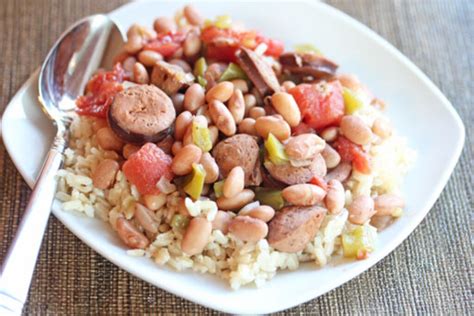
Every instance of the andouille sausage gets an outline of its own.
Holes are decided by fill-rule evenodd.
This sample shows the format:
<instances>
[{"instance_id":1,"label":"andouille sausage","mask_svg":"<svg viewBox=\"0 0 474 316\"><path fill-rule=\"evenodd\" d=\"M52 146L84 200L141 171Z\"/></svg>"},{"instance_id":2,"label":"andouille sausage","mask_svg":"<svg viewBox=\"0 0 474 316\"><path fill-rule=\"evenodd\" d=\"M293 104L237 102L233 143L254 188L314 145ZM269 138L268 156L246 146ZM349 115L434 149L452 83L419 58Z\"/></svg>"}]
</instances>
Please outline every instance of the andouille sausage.
<instances>
[{"instance_id":1,"label":"andouille sausage","mask_svg":"<svg viewBox=\"0 0 474 316\"><path fill-rule=\"evenodd\" d=\"M310 181L314 176L323 177L326 175L327 170L325 162L321 155L322 154L316 154L313 159L309 165L296 167L289 163L278 165L272 163L268 161L264 164L265 167L273 178L284 183L291 185L295 184L306 183Z\"/></svg>"},{"instance_id":2,"label":"andouille sausage","mask_svg":"<svg viewBox=\"0 0 474 316\"><path fill-rule=\"evenodd\" d=\"M194 76L190 73L186 73L181 67L162 61L160 61L155 64L151 76L151 83L155 85L161 89L167 94L171 96L178 92L182 88L186 86L191 85L194 81Z\"/></svg>"},{"instance_id":3,"label":"andouille sausage","mask_svg":"<svg viewBox=\"0 0 474 316\"><path fill-rule=\"evenodd\" d=\"M278 251L294 253L293 252L302 251L306 246L315 236L327 212L327 209L317 206L307 206L303 207L299 206L287 206L280 210L269 223L269 232L267 238L270 245Z\"/></svg>"},{"instance_id":4,"label":"andouille sausage","mask_svg":"<svg viewBox=\"0 0 474 316\"><path fill-rule=\"evenodd\" d=\"M250 79L262 97L268 94L280 91L280 85L276 76L273 70L269 64L263 59L263 57L251 50L243 47L237 55L237 59L238 63Z\"/></svg>"},{"instance_id":5,"label":"andouille sausage","mask_svg":"<svg viewBox=\"0 0 474 316\"><path fill-rule=\"evenodd\" d=\"M165 93L155 86L149 85L136 85L125 90L117 94L108 111L108 122L111 128L118 137L129 143L140 144L147 142L159 142L168 136L176 116L175 110L171 100Z\"/></svg>"},{"instance_id":6,"label":"andouille sausage","mask_svg":"<svg viewBox=\"0 0 474 316\"><path fill-rule=\"evenodd\" d=\"M310 76L317 79L323 79L331 77L335 75L338 65L332 61L324 57L311 53L307 53L301 54L293 52L289 52L281 55L279 60L284 70L294 75L306 76Z\"/></svg>"},{"instance_id":7,"label":"andouille sausage","mask_svg":"<svg viewBox=\"0 0 474 316\"><path fill-rule=\"evenodd\" d=\"M224 140L217 144L213 150L213 155L219 167L221 173L223 177L227 177L228 173L236 166L240 166L243 168L245 175L245 185L259 185L262 181L259 158L259 147L254 137L247 134L237 134Z\"/></svg>"}]
</instances>

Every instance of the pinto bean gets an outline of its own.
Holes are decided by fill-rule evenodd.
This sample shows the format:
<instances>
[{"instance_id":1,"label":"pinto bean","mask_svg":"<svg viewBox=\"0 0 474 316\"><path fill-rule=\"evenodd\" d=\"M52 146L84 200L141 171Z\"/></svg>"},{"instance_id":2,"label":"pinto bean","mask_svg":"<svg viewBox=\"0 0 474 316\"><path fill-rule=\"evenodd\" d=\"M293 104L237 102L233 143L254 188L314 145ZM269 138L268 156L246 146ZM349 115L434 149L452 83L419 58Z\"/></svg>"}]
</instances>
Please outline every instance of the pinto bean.
<instances>
[{"instance_id":1,"label":"pinto bean","mask_svg":"<svg viewBox=\"0 0 474 316\"><path fill-rule=\"evenodd\" d=\"M200 161L202 154L202 152L200 148L192 144L188 144L181 149L174 157L172 161L171 168L173 172L177 175L184 175L189 174L192 170L192 164Z\"/></svg>"},{"instance_id":2,"label":"pinto bean","mask_svg":"<svg viewBox=\"0 0 474 316\"><path fill-rule=\"evenodd\" d=\"M339 153L328 144L326 144L321 153L326 163L327 168L331 169L334 168L340 163L341 159Z\"/></svg>"},{"instance_id":3,"label":"pinto bean","mask_svg":"<svg viewBox=\"0 0 474 316\"><path fill-rule=\"evenodd\" d=\"M191 57L197 55L201 49L201 44L202 46L201 40L199 36L200 35L193 31L189 31L187 35L183 44L183 52L186 57Z\"/></svg>"},{"instance_id":4,"label":"pinto bean","mask_svg":"<svg viewBox=\"0 0 474 316\"><path fill-rule=\"evenodd\" d=\"M216 216L212 222L212 229L220 230L222 233L227 234L229 225L233 217L231 212L228 212L219 210L216 215Z\"/></svg>"},{"instance_id":5,"label":"pinto bean","mask_svg":"<svg viewBox=\"0 0 474 316\"><path fill-rule=\"evenodd\" d=\"M290 159L299 160L305 160L313 158L317 154L324 150L325 145L325 141L318 136L314 134L299 134L301 135L291 137L285 145L285 151Z\"/></svg>"},{"instance_id":6,"label":"pinto bean","mask_svg":"<svg viewBox=\"0 0 474 316\"><path fill-rule=\"evenodd\" d=\"M240 79L235 79L231 81L233 83L234 87L234 89L239 90L244 94L248 92L249 90L249 88L246 80Z\"/></svg>"},{"instance_id":7,"label":"pinto bean","mask_svg":"<svg viewBox=\"0 0 474 316\"><path fill-rule=\"evenodd\" d=\"M217 199L217 204L220 209L227 210L235 210L240 208L251 202L254 198L255 197L255 193L251 190L247 189L244 189L232 198L227 198L223 196Z\"/></svg>"},{"instance_id":8,"label":"pinto bean","mask_svg":"<svg viewBox=\"0 0 474 316\"><path fill-rule=\"evenodd\" d=\"M333 180L328 181L327 188L327 193L325 199L325 203L326 207L331 214L339 214L344 207L345 201L345 193L343 185L337 180Z\"/></svg>"},{"instance_id":9,"label":"pinto bean","mask_svg":"<svg viewBox=\"0 0 474 316\"><path fill-rule=\"evenodd\" d=\"M295 127L300 123L301 119L301 115L300 110L295 100L291 94L284 92L275 92L271 98L271 102L276 111L280 114L291 127Z\"/></svg>"},{"instance_id":10,"label":"pinto bean","mask_svg":"<svg viewBox=\"0 0 474 316\"><path fill-rule=\"evenodd\" d=\"M375 120L372 127L372 131L378 136L382 138L388 138L392 133L393 128L388 120L382 117L380 117Z\"/></svg>"},{"instance_id":11,"label":"pinto bean","mask_svg":"<svg viewBox=\"0 0 474 316\"><path fill-rule=\"evenodd\" d=\"M169 60L168 63L179 67L186 73L190 73L192 72L192 68L191 67L187 62L183 60L178 58L176 58Z\"/></svg>"},{"instance_id":12,"label":"pinto bean","mask_svg":"<svg viewBox=\"0 0 474 316\"><path fill-rule=\"evenodd\" d=\"M320 187L312 184L296 184L287 187L282 191L282 195L284 199L294 205L301 206L310 206L322 201L327 193Z\"/></svg>"},{"instance_id":13,"label":"pinto bean","mask_svg":"<svg viewBox=\"0 0 474 316\"><path fill-rule=\"evenodd\" d=\"M133 67L133 78L135 83L140 84L148 84L150 79L149 75L144 65L138 62L136 62Z\"/></svg>"},{"instance_id":14,"label":"pinto bean","mask_svg":"<svg viewBox=\"0 0 474 316\"><path fill-rule=\"evenodd\" d=\"M180 141L175 141L172 146L171 149L171 153L175 156L179 150L183 147L183 143Z\"/></svg>"},{"instance_id":15,"label":"pinto bean","mask_svg":"<svg viewBox=\"0 0 474 316\"><path fill-rule=\"evenodd\" d=\"M361 225L367 221L375 214L374 205L374 200L370 196L364 195L360 195L353 199L352 203L348 206L349 214L349 221L354 224Z\"/></svg>"},{"instance_id":16,"label":"pinto bean","mask_svg":"<svg viewBox=\"0 0 474 316\"><path fill-rule=\"evenodd\" d=\"M249 93L248 93L244 95L244 99L246 111L247 114L248 112L251 108L256 106L257 105L257 101L254 95Z\"/></svg>"},{"instance_id":17,"label":"pinto bean","mask_svg":"<svg viewBox=\"0 0 474 316\"><path fill-rule=\"evenodd\" d=\"M206 94L206 101L209 102L216 100L223 102L225 102L229 100L234 90L234 87L232 83L228 81L224 81L217 84L209 90Z\"/></svg>"},{"instance_id":18,"label":"pinto bean","mask_svg":"<svg viewBox=\"0 0 474 316\"><path fill-rule=\"evenodd\" d=\"M125 159L128 159L129 157L140 149L140 147L132 144L125 144L122 151L122 154Z\"/></svg>"},{"instance_id":19,"label":"pinto bean","mask_svg":"<svg viewBox=\"0 0 474 316\"><path fill-rule=\"evenodd\" d=\"M141 63L145 66L151 67L155 65L156 63L157 62L163 60L163 56L159 53L151 50L142 50L138 55L138 59L140 63Z\"/></svg>"},{"instance_id":20,"label":"pinto bean","mask_svg":"<svg viewBox=\"0 0 474 316\"><path fill-rule=\"evenodd\" d=\"M206 172L205 183L213 183L218 180L219 174L219 168L214 158L207 152L202 154L200 161L200 163L203 167Z\"/></svg>"},{"instance_id":21,"label":"pinto bean","mask_svg":"<svg viewBox=\"0 0 474 316\"><path fill-rule=\"evenodd\" d=\"M244 215L259 219L265 222L269 221L273 218L275 214L275 210L270 206L266 205L261 205L256 207L249 210L243 211L243 210L239 212L239 215L243 216Z\"/></svg>"},{"instance_id":22,"label":"pinto bean","mask_svg":"<svg viewBox=\"0 0 474 316\"><path fill-rule=\"evenodd\" d=\"M186 5L184 8L184 15L186 19L189 23L193 25L198 26L202 25L204 23L204 19L197 9L192 5Z\"/></svg>"},{"instance_id":23,"label":"pinto bean","mask_svg":"<svg viewBox=\"0 0 474 316\"><path fill-rule=\"evenodd\" d=\"M99 129L96 134L96 138L99 145L102 149L107 150L121 151L124 145L124 142L118 138L112 130L108 127L104 127L104 128Z\"/></svg>"},{"instance_id":24,"label":"pinto bean","mask_svg":"<svg viewBox=\"0 0 474 316\"><path fill-rule=\"evenodd\" d=\"M103 159L100 163L95 169L92 175L92 179L94 187L101 189L107 189L111 187L115 181L115 177L120 167L118 162L114 160L110 159Z\"/></svg>"},{"instance_id":25,"label":"pinto bean","mask_svg":"<svg viewBox=\"0 0 474 316\"><path fill-rule=\"evenodd\" d=\"M208 242L211 235L212 229L212 224L204 218L196 217L190 221L182 240L181 245L182 251L191 256L197 254L201 253Z\"/></svg>"},{"instance_id":26,"label":"pinto bean","mask_svg":"<svg viewBox=\"0 0 474 316\"><path fill-rule=\"evenodd\" d=\"M262 107L253 107L249 109L248 113L249 117L255 119L255 120L260 117L262 117L266 115L266 112L264 108Z\"/></svg>"},{"instance_id":27,"label":"pinto bean","mask_svg":"<svg viewBox=\"0 0 474 316\"><path fill-rule=\"evenodd\" d=\"M255 128L255 120L252 118L245 118L239 123L238 128L239 133L243 133L257 136L257 132Z\"/></svg>"},{"instance_id":28,"label":"pinto bean","mask_svg":"<svg viewBox=\"0 0 474 316\"><path fill-rule=\"evenodd\" d=\"M260 117L256 119L255 128L259 136L265 139L267 138L269 133L271 133L277 138L281 141L288 139L291 133L291 129L287 122L283 120L283 118L279 115L268 116Z\"/></svg>"},{"instance_id":29,"label":"pinto bean","mask_svg":"<svg viewBox=\"0 0 474 316\"><path fill-rule=\"evenodd\" d=\"M145 206L149 209L153 211L156 211L162 207L166 204L166 194L161 193L159 194L154 194L144 195L143 198Z\"/></svg>"},{"instance_id":30,"label":"pinto bean","mask_svg":"<svg viewBox=\"0 0 474 316\"><path fill-rule=\"evenodd\" d=\"M374 206L376 211L376 215L381 216L388 215L392 215L395 210L399 208L403 208L405 205L403 198L395 194L383 194L374 198Z\"/></svg>"},{"instance_id":31,"label":"pinto bean","mask_svg":"<svg viewBox=\"0 0 474 316\"><path fill-rule=\"evenodd\" d=\"M154 20L153 26L154 30L158 33L175 33L177 30L177 26L175 22L172 18L166 17L160 17Z\"/></svg>"},{"instance_id":32,"label":"pinto bean","mask_svg":"<svg viewBox=\"0 0 474 316\"><path fill-rule=\"evenodd\" d=\"M347 180L352 172L352 168L351 164L346 162L341 162L337 167L332 170L325 176L325 180L328 182L334 179L340 181L341 183Z\"/></svg>"},{"instance_id":33,"label":"pinto bean","mask_svg":"<svg viewBox=\"0 0 474 316\"><path fill-rule=\"evenodd\" d=\"M241 90L237 89L234 89L234 91L231 97L228 102L228 108L237 124L241 122L244 117L245 113L245 104L243 95Z\"/></svg>"},{"instance_id":34,"label":"pinto bean","mask_svg":"<svg viewBox=\"0 0 474 316\"><path fill-rule=\"evenodd\" d=\"M217 100L212 100L209 104L208 110L212 120L216 126L223 134L227 136L231 136L235 134L236 130L236 124L234 119L231 113L228 109L222 102Z\"/></svg>"},{"instance_id":35,"label":"pinto bean","mask_svg":"<svg viewBox=\"0 0 474 316\"><path fill-rule=\"evenodd\" d=\"M142 49L144 45L143 38L139 35L135 35L128 37L127 41L123 47L126 52L130 54L134 54L141 50Z\"/></svg>"},{"instance_id":36,"label":"pinto bean","mask_svg":"<svg viewBox=\"0 0 474 316\"><path fill-rule=\"evenodd\" d=\"M192 113L188 111L185 111L178 115L175 122L175 127L174 136L175 140L182 140L187 128L191 124L193 117Z\"/></svg>"},{"instance_id":37,"label":"pinto bean","mask_svg":"<svg viewBox=\"0 0 474 316\"><path fill-rule=\"evenodd\" d=\"M217 143L219 135L219 129L215 126L213 125L208 127L212 144L213 146Z\"/></svg>"},{"instance_id":38,"label":"pinto bean","mask_svg":"<svg viewBox=\"0 0 474 316\"><path fill-rule=\"evenodd\" d=\"M134 249L144 249L149 245L149 241L144 234L139 231L132 223L122 217L118 217L116 223L116 229L117 233L127 247Z\"/></svg>"},{"instance_id":39,"label":"pinto bean","mask_svg":"<svg viewBox=\"0 0 474 316\"><path fill-rule=\"evenodd\" d=\"M99 129L106 127L108 127L108 124L106 119L94 119L92 123L92 129L95 134Z\"/></svg>"},{"instance_id":40,"label":"pinto bean","mask_svg":"<svg viewBox=\"0 0 474 316\"><path fill-rule=\"evenodd\" d=\"M268 233L268 228L267 224L263 221L259 219L248 216L237 216L231 220L228 228L230 233L231 233L237 238L243 241L252 242L257 242L262 239L265 238Z\"/></svg>"},{"instance_id":41,"label":"pinto bean","mask_svg":"<svg viewBox=\"0 0 474 316\"><path fill-rule=\"evenodd\" d=\"M360 145L364 145L370 143L372 136L372 132L370 128L365 123L362 119L356 116L352 115L347 115L342 118L340 125L340 129L343 134L350 140L355 143Z\"/></svg>"},{"instance_id":42,"label":"pinto bean","mask_svg":"<svg viewBox=\"0 0 474 316\"><path fill-rule=\"evenodd\" d=\"M335 141L338 135L338 128L333 126L331 127L325 128L321 133L321 137L327 142L331 142Z\"/></svg>"},{"instance_id":43,"label":"pinto bean","mask_svg":"<svg viewBox=\"0 0 474 316\"><path fill-rule=\"evenodd\" d=\"M224 182L223 189L223 193L224 197L229 198L230 198L234 197L244 189L245 176L243 168L239 166L235 166L229 173L227 177Z\"/></svg>"},{"instance_id":44,"label":"pinto bean","mask_svg":"<svg viewBox=\"0 0 474 316\"><path fill-rule=\"evenodd\" d=\"M158 228L159 224L156 219L155 214L147 208L139 203L136 203L134 212L134 216L137 220L140 225L148 232L152 234L156 234L158 232Z\"/></svg>"},{"instance_id":45,"label":"pinto bean","mask_svg":"<svg viewBox=\"0 0 474 316\"><path fill-rule=\"evenodd\" d=\"M204 89L200 84L196 83L193 83L186 91L184 97L184 101L183 105L185 110L189 111L194 113L200 106L204 105L205 101L205 93Z\"/></svg>"}]
</instances>

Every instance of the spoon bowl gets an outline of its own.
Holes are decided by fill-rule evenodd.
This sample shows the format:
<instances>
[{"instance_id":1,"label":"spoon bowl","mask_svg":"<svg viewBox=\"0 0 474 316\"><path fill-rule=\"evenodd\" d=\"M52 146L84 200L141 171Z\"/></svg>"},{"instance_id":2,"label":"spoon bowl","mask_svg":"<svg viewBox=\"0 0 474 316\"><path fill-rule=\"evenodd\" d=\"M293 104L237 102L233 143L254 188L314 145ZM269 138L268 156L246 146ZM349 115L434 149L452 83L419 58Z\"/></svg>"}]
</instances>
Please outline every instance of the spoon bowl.
<instances>
[{"instance_id":1,"label":"spoon bowl","mask_svg":"<svg viewBox=\"0 0 474 316\"><path fill-rule=\"evenodd\" d=\"M39 98L42 110L52 121L57 128L57 132L34 187L23 217L13 241L3 262L0 277L0 315L11 314L20 315L26 299L41 243L51 210L51 206L56 190L57 183L56 174L63 162L63 153L68 141L68 128L74 116L75 101L84 91L85 86L92 75L98 68L110 68L113 51L117 52L117 47L123 44L123 35L115 23L107 15L93 15L77 22L64 33L55 44L47 56L41 68L39 79Z\"/></svg>"}]
</instances>

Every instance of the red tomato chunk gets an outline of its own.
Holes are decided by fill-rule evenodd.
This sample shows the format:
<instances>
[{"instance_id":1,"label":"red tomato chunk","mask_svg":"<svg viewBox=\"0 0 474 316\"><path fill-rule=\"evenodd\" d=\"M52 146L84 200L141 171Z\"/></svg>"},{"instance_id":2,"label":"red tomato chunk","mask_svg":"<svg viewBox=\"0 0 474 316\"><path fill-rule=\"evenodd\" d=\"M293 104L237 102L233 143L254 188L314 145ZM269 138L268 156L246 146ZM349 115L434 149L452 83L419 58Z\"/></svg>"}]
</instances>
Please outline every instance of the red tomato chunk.
<instances>
[{"instance_id":1,"label":"red tomato chunk","mask_svg":"<svg viewBox=\"0 0 474 316\"><path fill-rule=\"evenodd\" d=\"M251 49L256 48L259 44L263 43L267 45L267 49L264 54L268 56L272 56L277 58L284 52L284 45L280 41L267 38L255 31L240 31L229 29L222 29L215 26L209 26L202 30L201 37L202 41L207 44L206 55L207 58L227 62L234 62L236 58L235 54L240 47L245 47Z\"/></svg>"},{"instance_id":2,"label":"red tomato chunk","mask_svg":"<svg viewBox=\"0 0 474 316\"><path fill-rule=\"evenodd\" d=\"M164 58L169 57L173 55L177 50L181 48L183 42L184 42L186 35L180 32L176 32L178 33L159 34L157 38L144 45L144 50L151 50L160 53Z\"/></svg>"},{"instance_id":3,"label":"red tomato chunk","mask_svg":"<svg viewBox=\"0 0 474 316\"><path fill-rule=\"evenodd\" d=\"M127 179L137 187L138 191L142 194L159 194L160 192L156 186L157 183L163 176L170 180L173 178L173 174L171 170L171 166L172 158L161 150L158 146L152 143L144 144L139 151L131 155L127 161L124 164L122 169Z\"/></svg>"},{"instance_id":4,"label":"red tomato chunk","mask_svg":"<svg viewBox=\"0 0 474 316\"><path fill-rule=\"evenodd\" d=\"M339 153L343 161L352 162L354 168L358 171L366 174L371 172L370 159L369 154L365 152L361 146L354 143L342 136L341 136L334 142L333 146Z\"/></svg>"},{"instance_id":5,"label":"red tomato chunk","mask_svg":"<svg viewBox=\"0 0 474 316\"><path fill-rule=\"evenodd\" d=\"M86 92L84 96L79 97L76 101L77 108L76 110L79 115L92 116L100 118L106 118L107 111L115 95L119 92L123 90L123 88L121 84L125 78L125 73L120 63L117 63L111 71L101 71L94 75L89 81L86 87Z\"/></svg>"},{"instance_id":6,"label":"red tomato chunk","mask_svg":"<svg viewBox=\"0 0 474 316\"><path fill-rule=\"evenodd\" d=\"M293 95L300 109L304 121L308 126L319 130L328 126L335 125L339 125L341 119L344 114L344 102L342 94L342 87L339 81L333 81L331 82L323 82L315 85L309 84L301 84L289 90L289 93Z\"/></svg>"}]
</instances>

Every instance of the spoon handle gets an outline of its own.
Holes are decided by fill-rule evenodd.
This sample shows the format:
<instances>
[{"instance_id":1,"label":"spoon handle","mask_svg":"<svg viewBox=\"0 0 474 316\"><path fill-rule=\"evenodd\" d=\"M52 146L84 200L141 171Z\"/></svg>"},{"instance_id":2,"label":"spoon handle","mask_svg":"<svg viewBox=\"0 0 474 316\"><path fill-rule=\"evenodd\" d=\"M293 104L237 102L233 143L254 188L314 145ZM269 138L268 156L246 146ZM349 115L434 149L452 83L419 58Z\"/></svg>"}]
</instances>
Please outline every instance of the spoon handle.
<instances>
[{"instance_id":1,"label":"spoon handle","mask_svg":"<svg viewBox=\"0 0 474 316\"><path fill-rule=\"evenodd\" d=\"M20 315L28 293L37 258L46 226L48 221L51 209L51 205L56 191L57 184L56 175L63 161L63 153L65 146L65 141L63 136L56 136L35 184L21 222L18 228L14 239L3 262L0 277L0 314L15 314Z\"/></svg>"}]
</instances>

